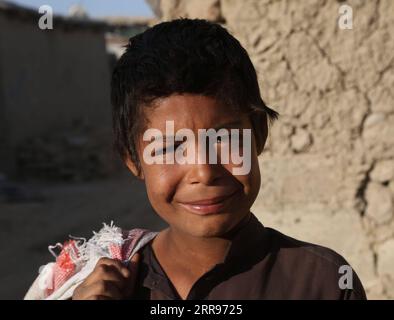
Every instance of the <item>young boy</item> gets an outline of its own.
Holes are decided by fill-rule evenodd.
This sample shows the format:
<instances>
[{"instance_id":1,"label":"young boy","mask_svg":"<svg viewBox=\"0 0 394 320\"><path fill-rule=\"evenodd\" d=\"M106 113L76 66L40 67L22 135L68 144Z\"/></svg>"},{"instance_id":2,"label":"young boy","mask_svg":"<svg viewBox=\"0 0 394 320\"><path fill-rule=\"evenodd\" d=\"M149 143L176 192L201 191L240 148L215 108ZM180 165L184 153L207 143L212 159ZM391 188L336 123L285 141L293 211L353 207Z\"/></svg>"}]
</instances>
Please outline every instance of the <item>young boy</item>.
<instances>
[{"instance_id":1,"label":"young boy","mask_svg":"<svg viewBox=\"0 0 394 320\"><path fill-rule=\"evenodd\" d=\"M112 259L116 254L104 255L90 271L79 277L70 291L73 299L367 299L361 282L342 257L330 249L293 239L261 224L250 210L260 188L260 174L257 157L262 153L267 137L269 120L277 119L277 113L266 106L261 97L255 70L247 53L237 40L219 25L202 20L180 19L161 23L130 39L127 49L116 65L111 83L112 91L113 119L116 146L123 160L133 174L144 181L149 199L156 213L170 226L158 233L145 232L146 236L137 249L120 259ZM221 132L212 146L192 140L210 129ZM216 152L224 150L218 161L200 161L214 146ZM347 266L351 276L344 284L340 267ZM84 272L73 270L74 277ZM124 253L124 242L119 242ZM231 154L226 160L226 151Z\"/></svg>"}]
</instances>

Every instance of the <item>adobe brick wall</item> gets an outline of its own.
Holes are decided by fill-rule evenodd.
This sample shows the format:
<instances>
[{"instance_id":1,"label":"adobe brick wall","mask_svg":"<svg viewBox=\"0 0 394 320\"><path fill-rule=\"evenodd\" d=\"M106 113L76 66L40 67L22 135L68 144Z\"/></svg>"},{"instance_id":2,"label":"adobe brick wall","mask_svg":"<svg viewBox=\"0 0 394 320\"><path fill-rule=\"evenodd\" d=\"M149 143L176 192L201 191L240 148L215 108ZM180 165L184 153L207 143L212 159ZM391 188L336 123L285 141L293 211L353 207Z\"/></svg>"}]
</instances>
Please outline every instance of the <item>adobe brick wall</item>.
<instances>
[{"instance_id":1,"label":"adobe brick wall","mask_svg":"<svg viewBox=\"0 0 394 320\"><path fill-rule=\"evenodd\" d=\"M159 0L149 2L156 3L156 11L162 14L162 21L178 17L199 17L222 23L239 39L248 51L258 72L263 99L281 113L280 120L272 127L267 148L260 158L263 185L253 210L262 222L294 237L328 246L345 256L355 269L364 283L369 298L394 298L394 92L394 39L394 0L346 1L353 8L353 30L338 29L339 6L345 2L319 0L297 1L246 0Z\"/></svg>"}]
</instances>

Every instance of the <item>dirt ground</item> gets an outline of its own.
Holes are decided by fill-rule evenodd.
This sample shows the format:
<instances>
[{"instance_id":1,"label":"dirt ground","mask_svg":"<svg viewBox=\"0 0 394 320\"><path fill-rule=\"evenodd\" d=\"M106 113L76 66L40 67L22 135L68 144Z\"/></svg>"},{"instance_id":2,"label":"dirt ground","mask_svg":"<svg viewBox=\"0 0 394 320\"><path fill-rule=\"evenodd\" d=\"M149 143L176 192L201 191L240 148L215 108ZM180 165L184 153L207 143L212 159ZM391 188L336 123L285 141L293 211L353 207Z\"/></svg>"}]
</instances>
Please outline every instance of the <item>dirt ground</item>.
<instances>
[{"instance_id":1,"label":"dirt ground","mask_svg":"<svg viewBox=\"0 0 394 320\"><path fill-rule=\"evenodd\" d=\"M11 203L0 203L0 259L1 263L0 270L0 299L21 299L36 276L40 266L54 259L48 251L48 246L67 239L68 235L90 237L93 231L99 230L103 222L110 223L112 219L116 225L125 228L141 227L153 230L159 230L166 226L152 209L147 198L144 185L129 175L122 175L118 177L99 181L79 183L59 183L53 184L38 182L25 184L24 186L43 196L43 200Z\"/></svg>"}]
</instances>

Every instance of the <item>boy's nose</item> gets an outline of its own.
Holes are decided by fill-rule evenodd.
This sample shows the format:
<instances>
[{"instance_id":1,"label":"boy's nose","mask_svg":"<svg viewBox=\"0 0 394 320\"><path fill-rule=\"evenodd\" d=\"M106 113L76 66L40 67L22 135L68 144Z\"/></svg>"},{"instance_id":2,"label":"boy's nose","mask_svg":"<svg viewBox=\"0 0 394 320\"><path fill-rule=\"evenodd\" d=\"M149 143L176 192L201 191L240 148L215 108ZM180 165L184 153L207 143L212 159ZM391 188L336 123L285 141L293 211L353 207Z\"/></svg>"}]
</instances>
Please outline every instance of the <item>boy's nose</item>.
<instances>
[{"instance_id":1,"label":"boy's nose","mask_svg":"<svg viewBox=\"0 0 394 320\"><path fill-rule=\"evenodd\" d=\"M205 185L209 185L213 184L223 176L223 168L218 164L194 164L190 166L187 175L187 183L194 184L201 183Z\"/></svg>"}]
</instances>

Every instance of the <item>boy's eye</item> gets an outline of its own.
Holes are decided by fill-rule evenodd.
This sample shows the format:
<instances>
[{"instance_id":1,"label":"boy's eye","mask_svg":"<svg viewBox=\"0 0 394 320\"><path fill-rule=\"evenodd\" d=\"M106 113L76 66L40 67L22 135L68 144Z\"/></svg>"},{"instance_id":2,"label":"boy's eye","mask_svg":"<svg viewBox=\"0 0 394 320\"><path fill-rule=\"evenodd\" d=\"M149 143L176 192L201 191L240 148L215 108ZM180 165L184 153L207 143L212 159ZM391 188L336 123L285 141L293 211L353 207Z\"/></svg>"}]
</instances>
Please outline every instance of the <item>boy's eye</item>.
<instances>
[{"instance_id":1,"label":"boy's eye","mask_svg":"<svg viewBox=\"0 0 394 320\"><path fill-rule=\"evenodd\" d=\"M178 147L183 143L181 142L177 143L176 142L173 146L165 147L155 151L154 154L155 156L167 154L165 153L170 152L176 151Z\"/></svg>"}]
</instances>

